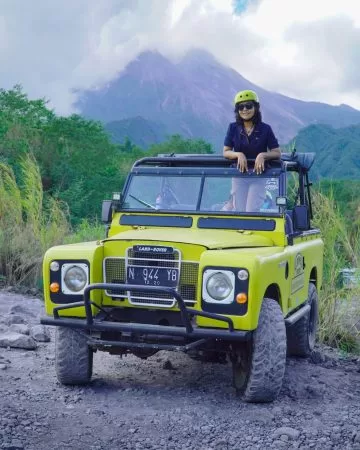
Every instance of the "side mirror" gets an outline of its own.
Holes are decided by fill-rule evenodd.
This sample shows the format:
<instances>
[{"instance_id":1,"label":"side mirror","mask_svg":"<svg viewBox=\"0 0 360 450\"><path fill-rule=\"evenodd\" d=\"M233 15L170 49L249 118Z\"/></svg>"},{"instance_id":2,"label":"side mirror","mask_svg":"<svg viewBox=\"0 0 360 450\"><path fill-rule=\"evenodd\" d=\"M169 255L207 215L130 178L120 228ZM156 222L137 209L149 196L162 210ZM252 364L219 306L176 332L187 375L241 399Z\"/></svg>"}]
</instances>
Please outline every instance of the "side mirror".
<instances>
[{"instance_id":1,"label":"side mirror","mask_svg":"<svg viewBox=\"0 0 360 450\"><path fill-rule=\"evenodd\" d=\"M308 207L305 205L298 205L294 207L293 214L294 229L297 230L308 230L310 227L310 220Z\"/></svg>"},{"instance_id":2,"label":"side mirror","mask_svg":"<svg viewBox=\"0 0 360 450\"><path fill-rule=\"evenodd\" d=\"M102 205L102 210L101 219L103 223L108 224L111 222L112 218L112 200L103 200Z\"/></svg>"}]
</instances>

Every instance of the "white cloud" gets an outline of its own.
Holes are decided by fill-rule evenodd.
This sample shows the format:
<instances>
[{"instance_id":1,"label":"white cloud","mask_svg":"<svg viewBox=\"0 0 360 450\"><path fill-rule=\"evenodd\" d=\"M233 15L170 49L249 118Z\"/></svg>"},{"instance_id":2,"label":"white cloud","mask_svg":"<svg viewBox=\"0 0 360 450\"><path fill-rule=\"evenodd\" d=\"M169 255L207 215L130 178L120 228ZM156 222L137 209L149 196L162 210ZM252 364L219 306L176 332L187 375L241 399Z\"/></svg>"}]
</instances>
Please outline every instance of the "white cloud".
<instances>
[{"instance_id":1,"label":"white cloud","mask_svg":"<svg viewBox=\"0 0 360 450\"><path fill-rule=\"evenodd\" d=\"M360 80L356 69L360 66L360 10L357 0L259 0L248 2L249 8L240 15L233 15L233 0L94 0L40 0L31 3L20 0L0 0L0 87L9 88L17 83L22 84L31 97L48 97L59 113L68 114L75 96L73 90L99 86L111 80L139 53L148 49L157 49L169 57L178 58L191 47L201 47L211 52L225 64L229 65L253 82L264 88L309 101L314 100L335 104L347 103L360 109Z\"/></svg>"},{"instance_id":2,"label":"white cloud","mask_svg":"<svg viewBox=\"0 0 360 450\"><path fill-rule=\"evenodd\" d=\"M263 62L262 69L266 70L267 81L256 75L254 65L249 71L249 77L254 81L268 88L290 95L307 100L316 100L335 104L347 103L360 109L360 84L357 74L360 61L359 45L360 41L360 11L357 0L346 0L339 2L332 0L306 0L290 2L286 0L263 0L257 11L244 17L244 21L267 40L262 48L259 60Z\"/></svg>"}]
</instances>

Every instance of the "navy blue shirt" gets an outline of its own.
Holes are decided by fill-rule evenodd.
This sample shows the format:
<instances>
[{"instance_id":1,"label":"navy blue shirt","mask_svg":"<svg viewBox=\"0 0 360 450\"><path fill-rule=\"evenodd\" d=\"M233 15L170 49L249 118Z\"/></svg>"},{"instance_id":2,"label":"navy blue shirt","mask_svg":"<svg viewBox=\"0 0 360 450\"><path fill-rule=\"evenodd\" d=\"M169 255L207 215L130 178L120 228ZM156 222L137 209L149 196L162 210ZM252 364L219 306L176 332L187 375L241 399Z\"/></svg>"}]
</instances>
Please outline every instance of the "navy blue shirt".
<instances>
[{"instance_id":1,"label":"navy blue shirt","mask_svg":"<svg viewBox=\"0 0 360 450\"><path fill-rule=\"evenodd\" d=\"M224 146L230 147L236 152L243 152L246 158L255 159L259 153L265 152L279 147L278 142L270 126L263 122L256 124L254 129L249 137L244 130L242 125L235 122L229 124L229 127L224 142Z\"/></svg>"}]
</instances>

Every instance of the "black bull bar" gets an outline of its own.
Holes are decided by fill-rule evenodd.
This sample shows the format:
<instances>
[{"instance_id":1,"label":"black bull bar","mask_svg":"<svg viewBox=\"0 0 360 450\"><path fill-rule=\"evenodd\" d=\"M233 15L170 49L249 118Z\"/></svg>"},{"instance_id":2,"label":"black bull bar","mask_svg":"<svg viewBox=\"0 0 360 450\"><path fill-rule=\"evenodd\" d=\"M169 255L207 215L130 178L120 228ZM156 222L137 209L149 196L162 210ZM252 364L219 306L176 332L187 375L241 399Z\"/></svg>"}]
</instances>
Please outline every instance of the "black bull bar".
<instances>
[{"instance_id":1,"label":"black bull bar","mask_svg":"<svg viewBox=\"0 0 360 450\"><path fill-rule=\"evenodd\" d=\"M186 351L199 346L213 339L229 341L247 341L251 339L252 331L238 330L234 329L233 321L228 317L222 315L200 311L186 307L185 303L180 294L172 288L159 286L149 286L113 283L93 283L84 288L83 301L65 304L54 307L53 317L42 317L40 321L43 325L59 326L77 329L82 329L89 332L115 332L122 333L126 336L131 336L130 340L126 338L119 341L107 341L89 339L90 344L133 348L150 348ZM103 309L90 300L90 291L99 289L104 290L112 290L119 289L128 291L139 290L147 292L167 293L175 298L179 309L183 326L171 326L126 322L116 322L100 320L93 316L91 305L102 311ZM200 316L227 323L227 329L221 328L207 328L194 326L191 320L195 316ZM61 317L58 312L84 306L86 318ZM183 346L157 343L150 343L152 337L158 341L165 336L173 339L186 338L188 344ZM137 336L150 337L140 342L136 340Z\"/></svg>"}]
</instances>

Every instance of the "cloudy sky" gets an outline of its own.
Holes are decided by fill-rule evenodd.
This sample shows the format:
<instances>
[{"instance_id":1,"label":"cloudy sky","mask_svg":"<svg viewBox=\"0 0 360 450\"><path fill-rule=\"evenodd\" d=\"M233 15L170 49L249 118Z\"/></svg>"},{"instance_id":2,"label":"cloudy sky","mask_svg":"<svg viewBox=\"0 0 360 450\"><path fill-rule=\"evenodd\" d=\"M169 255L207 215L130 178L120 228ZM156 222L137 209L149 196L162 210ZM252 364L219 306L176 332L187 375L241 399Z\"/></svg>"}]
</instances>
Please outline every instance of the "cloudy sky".
<instances>
[{"instance_id":1,"label":"cloudy sky","mask_svg":"<svg viewBox=\"0 0 360 450\"><path fill-rule=\"evenodd\" d=\"M332 104L346 103L360 110L360 0L102 0L0 0L0 88L8 89L20 83L31 98L46 97L59 114L71 113L75 90L102 86L115 77L132 59L145 50L157 50L175 61L192 47L208 49L221 62L235 69L243 76L263 88L306 101L320 101Z\"/></svg>"}]
</instances>

